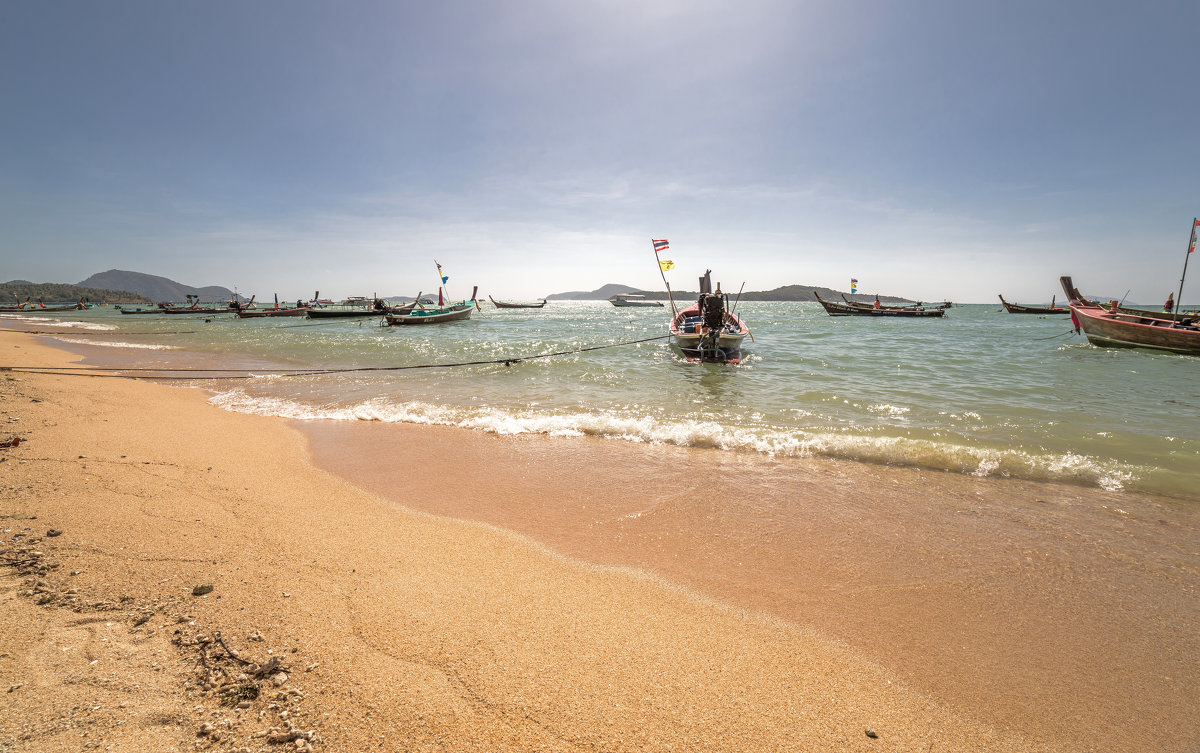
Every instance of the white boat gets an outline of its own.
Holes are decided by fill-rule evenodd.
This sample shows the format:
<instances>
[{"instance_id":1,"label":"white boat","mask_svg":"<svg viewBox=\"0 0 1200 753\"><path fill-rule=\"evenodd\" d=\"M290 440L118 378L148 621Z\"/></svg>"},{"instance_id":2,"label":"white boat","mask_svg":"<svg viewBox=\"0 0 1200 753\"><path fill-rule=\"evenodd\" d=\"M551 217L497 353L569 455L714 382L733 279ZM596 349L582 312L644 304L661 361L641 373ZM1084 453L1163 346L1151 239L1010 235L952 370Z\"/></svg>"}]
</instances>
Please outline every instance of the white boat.
<instances>
[{"instance_id":1,"label":"white boat","mask_svg":"<svg viewBox=\"0 0 1200 753\"><path fill-rule=\"evenodd\" d=\"M656 301L646 300L644 295L637 294L618 294L611 297L609 300L615 307L662 307L665 305L660 301Z\"/></svg>"}]
</instances>

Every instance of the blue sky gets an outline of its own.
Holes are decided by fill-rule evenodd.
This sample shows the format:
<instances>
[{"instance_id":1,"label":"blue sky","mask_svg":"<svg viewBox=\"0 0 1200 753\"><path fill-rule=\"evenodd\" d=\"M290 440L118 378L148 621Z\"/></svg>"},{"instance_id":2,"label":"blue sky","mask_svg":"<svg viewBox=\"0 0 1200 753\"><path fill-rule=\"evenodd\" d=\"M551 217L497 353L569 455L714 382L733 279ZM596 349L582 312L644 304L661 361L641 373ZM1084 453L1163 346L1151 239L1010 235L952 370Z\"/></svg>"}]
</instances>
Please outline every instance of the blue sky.
<instances>
[{"instance_id":1,"label":"blue sky","mask_svg":"<svg viewBox=\"0 0 1200 753\"><path fill-rule=\"evenodd\" d=\"M845 289L855 276L862 290L924 299L1045 301L1058 292L1057 277L1069 273L1087 293L1153 303L1177 287L1192 218L1200 212L1200 5L1194 2L883 2L443 0L436 2L171 2L7 0L0 8L0 279L74 282L111 267L163 275L191 285L223 285L261 296L408 294L436 287L435 258L448 270L452 294L465 295L473 283L498 298L525 298L613 282L662 289L649 239L669 238L672 286L691 289L706 267L729 289L808 284ZM1199 261L1184 299L1200 300Z\"/></svg>"}]
</instances>

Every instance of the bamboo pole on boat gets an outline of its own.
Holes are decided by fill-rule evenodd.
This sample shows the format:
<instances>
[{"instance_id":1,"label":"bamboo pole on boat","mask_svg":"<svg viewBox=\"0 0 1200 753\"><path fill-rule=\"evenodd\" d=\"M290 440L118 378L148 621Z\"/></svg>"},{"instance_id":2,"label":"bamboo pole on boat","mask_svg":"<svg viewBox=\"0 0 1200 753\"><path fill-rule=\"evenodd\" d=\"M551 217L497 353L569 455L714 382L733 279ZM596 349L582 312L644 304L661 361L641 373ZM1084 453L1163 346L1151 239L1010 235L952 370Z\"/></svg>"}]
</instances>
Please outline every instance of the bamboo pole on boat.
<instances>
[{"instance_id":1,"label":"bamboo pole on boat","mask_svg":"<svg viewBox=\"0 0 1200 753\"><path fill-rule=\"evenodd\" d=\"M1173 309L1171 313L1173 321L1180 319L1177 313L1182 310L1182 291L1184 283L1188 261L1196 246L1197 238L1197 226L1200 225L1200 218L1194 217L1190 235L1190 238L1181 277L1179 289Z\"/></svg>"}]
</instances>

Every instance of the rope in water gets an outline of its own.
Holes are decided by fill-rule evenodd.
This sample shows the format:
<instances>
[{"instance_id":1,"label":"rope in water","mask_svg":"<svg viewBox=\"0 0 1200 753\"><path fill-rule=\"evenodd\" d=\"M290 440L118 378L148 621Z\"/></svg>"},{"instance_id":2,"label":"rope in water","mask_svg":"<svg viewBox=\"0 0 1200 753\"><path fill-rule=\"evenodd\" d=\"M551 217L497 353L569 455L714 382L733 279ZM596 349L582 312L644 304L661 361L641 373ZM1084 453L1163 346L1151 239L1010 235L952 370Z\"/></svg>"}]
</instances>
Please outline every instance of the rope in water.
<instances>
[{"instance_id":1,"label":"rope in water","mask_svg":"<svg viewBox=\"0 0 1200 753\"><path fill-rule=\"evenodd\" d=\"M661 335L653 337L613 344L594 346L534 355L487 360L449 363L321 369L317 368L301 369L243 369L221 368L216 369L155 367L53 367L31 366L0 366L0 371L19 373L111 378L137 379L142 378L186 380L228 380L251 379L264 375L272 375L284 377L366 372L400 371L404 370L446 368L486 365L511 365L522 362L627 346L667 339L671 335ZM176 376L181 372L192 374L207 374L211 376ZM95 372L140 372L139 374L119 373L95 373ZM147 374L154 371L162 375ZM233 374L226 372L251 372Z\"/></svg>"},{"instance_id":2,"label":"rope in water","mask_svg":"<svg viewBox=\"0 0 1200 753\"><path fill-rule=\"evenodd\" d=\"M1073 329L1062 333L1047 337L1039 338L1030 338L1034 341L1042 341L1056 339L1069 336L1077 334Z\"/></svg>"}]
</instances>

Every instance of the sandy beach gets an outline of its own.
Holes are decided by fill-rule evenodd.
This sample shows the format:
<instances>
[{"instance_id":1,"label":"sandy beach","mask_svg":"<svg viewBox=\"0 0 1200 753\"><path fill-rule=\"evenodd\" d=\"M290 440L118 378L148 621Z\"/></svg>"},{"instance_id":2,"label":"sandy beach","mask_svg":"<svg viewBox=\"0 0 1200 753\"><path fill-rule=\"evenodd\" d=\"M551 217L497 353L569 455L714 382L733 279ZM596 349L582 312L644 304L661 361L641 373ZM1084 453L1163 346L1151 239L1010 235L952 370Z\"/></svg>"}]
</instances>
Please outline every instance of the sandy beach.
<instances>
[{"instance_id":1,"label":"sandy beach","mask_svg":"<svg viewBox=\"0 0 1200 753\"><path fill-rule=\"evenodd\" d=\"M710 450L661 447L583 438L501 437L443 427L288 421L221 411L199 391L139 381L0 372L1 440L18 435L20 445L0 450L0 565L0 751L156 750L493 751L1195 751L1200 748L1199 511L1163 500L1062 485L999 481L830 461L773 461ZM0 332L0 364L66 365L76 358L30 335Z\"/></svg>"}]
</instances>

